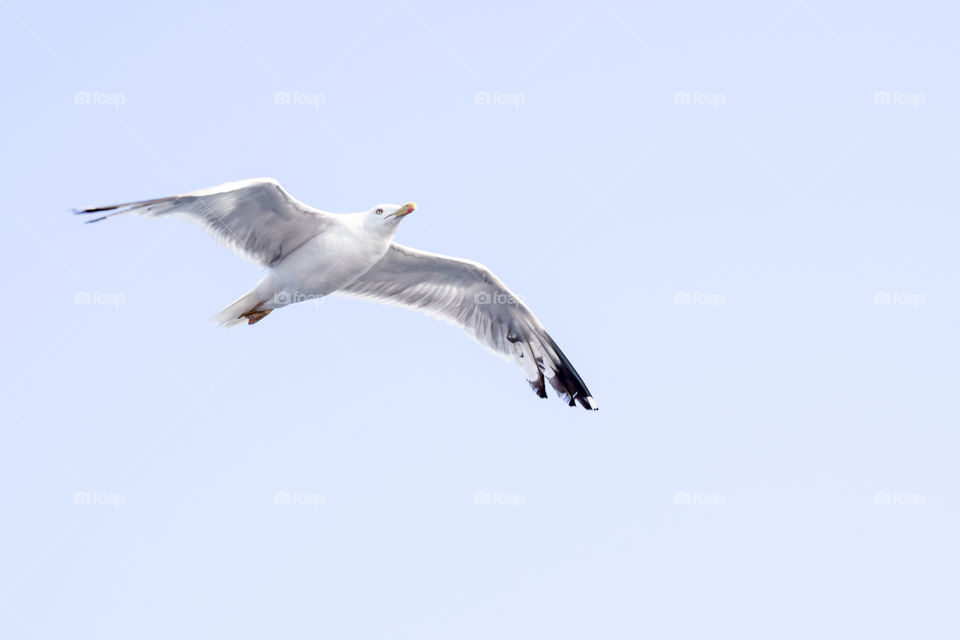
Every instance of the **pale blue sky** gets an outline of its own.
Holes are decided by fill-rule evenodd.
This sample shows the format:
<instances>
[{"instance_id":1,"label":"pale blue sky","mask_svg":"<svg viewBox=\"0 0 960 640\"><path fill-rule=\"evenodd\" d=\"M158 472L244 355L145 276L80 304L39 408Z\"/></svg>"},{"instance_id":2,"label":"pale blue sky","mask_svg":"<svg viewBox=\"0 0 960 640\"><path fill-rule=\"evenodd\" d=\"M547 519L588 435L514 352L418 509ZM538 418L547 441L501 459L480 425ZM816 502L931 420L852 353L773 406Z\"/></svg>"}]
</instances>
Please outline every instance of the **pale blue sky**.
<instances>
[{"instance_id":1,"label":"pale blue sky","mask_svg":"<svg viewBox=\"0 0 960 640\"><path fill-rule=\"evenodd\" d=\"M960 166L958 9L950 3L696 2L649 5L629 2L447 3L407 0L366 3L35 3L0 0L4 154L0 154L0 227L7 284L0 383L0 481L5 490L0 551L0 638L14 640L77 638L862 638L955 637L960 545L956 395L960 362L956 175ZM207 319L255 283L261 274L185 222L121 218L89 227L68 214L69 208L154 197L255 176L275 176L299 199L329 211L357 211L382 201L419 203L398 233L398 242L484 262L526 300L574 363L601 405L598 414L535 398L516 368L491 356L454 328L406 311L341 298L281 310L254 327L220 330Z\"/></svg>"}]
</instances>

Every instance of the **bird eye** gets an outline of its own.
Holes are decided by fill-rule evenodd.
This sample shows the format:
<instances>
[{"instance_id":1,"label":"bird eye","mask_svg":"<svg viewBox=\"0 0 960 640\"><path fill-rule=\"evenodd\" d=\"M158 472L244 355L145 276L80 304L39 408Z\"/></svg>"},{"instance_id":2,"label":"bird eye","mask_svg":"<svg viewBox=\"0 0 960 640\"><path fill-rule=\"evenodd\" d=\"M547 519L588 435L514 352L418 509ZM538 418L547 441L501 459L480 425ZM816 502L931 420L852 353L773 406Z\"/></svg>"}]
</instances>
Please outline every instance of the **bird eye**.
<instances>
[{"instance_id":1,"label":"bird eye","mask_svg":"<svg viewBox=\"0 0 960 640\"><path fill-rule=\"evenodd\" d=\"M378 215L383 213L383 209L382 208L378 208L376 211L376 215L377 213Z\"/></svg>"}]
</instances>

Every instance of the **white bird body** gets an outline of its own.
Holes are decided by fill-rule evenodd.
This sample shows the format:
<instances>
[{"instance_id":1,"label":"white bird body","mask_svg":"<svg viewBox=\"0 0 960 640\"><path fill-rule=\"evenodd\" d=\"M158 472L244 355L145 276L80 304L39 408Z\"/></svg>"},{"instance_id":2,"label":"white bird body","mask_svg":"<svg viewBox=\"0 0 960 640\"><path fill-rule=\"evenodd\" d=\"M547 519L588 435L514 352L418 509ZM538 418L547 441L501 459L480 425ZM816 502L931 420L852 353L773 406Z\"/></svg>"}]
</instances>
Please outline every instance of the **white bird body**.
<instances>
[{"instance_id":1,"label":"white bird body","mask_svg":"<svg viewBox=\"0 0 960 640\"><path fill-rule=\"evenodd\" d=\"M333 214L304 205L288 194L274 179L262 178L230 183L175 196L81 210L77 213L104 213L91 223L122 213L135 213L152 217L178 215L201 226L240 255L267 268L268 273L254 289L214 316L223 325L255 324L277 308L333 294L353 296L425 312L459 326L490 351L517 363L536 394L545 398L547 381L568 404L596 410L596 402L572 365L533 314L495 275L478 263L403 247L392 242L401 220L416 209L415 204L377 206L363 213Z\"/></svg>"},{"instance_id":2,"label":"white bird body","mask_svg":"<svg viewBox=\"0 0 960 640\"><path fill-rule=\"evenodd\" d=\"M352 283L381 259L390 247L396 228L390 233L376 233L364 232L362 214L348 214L336 216L337 231L320 234L311 238L272 267L269 273L256 288L264 303L264 308L274 309L294 303L329 295Z\"/></svg>"}]
</instances>

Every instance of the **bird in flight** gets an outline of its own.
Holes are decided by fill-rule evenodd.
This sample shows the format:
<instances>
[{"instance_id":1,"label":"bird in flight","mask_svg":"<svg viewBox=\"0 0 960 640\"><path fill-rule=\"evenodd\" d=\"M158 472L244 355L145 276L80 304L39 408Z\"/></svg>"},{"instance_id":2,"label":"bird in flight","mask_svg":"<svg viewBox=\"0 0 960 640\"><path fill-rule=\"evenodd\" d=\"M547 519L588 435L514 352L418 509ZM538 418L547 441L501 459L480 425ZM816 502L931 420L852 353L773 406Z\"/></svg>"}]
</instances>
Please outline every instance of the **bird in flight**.
<instances>
[{"instance_id":1,"label":"bird in flight","mask_svg":"<svg viewBox=\"0 0 960 640\"><path fill-rule=\"evenodd\" d=\"M567 404L596 411L597 404L576 370L530 310L487 268L474 262L413 249L392 242L400 222L417 208L413 202L402 205L381 204L360 213L334 214L312 208L294 199L274 179L260 178L229 183L169 197L77 210L78 214L98 215L87 222L97 222L126 212L153 217L177 215L199 225L239 255L267 268L267 274L253 289L213 317L225 326L261 321L274 310L287 305L334 294L365 298L376 302L418 310L460 326L483 346L520 366L528 383L540 398L545 398L547 381Z\"/></svg>"}]
</instances>

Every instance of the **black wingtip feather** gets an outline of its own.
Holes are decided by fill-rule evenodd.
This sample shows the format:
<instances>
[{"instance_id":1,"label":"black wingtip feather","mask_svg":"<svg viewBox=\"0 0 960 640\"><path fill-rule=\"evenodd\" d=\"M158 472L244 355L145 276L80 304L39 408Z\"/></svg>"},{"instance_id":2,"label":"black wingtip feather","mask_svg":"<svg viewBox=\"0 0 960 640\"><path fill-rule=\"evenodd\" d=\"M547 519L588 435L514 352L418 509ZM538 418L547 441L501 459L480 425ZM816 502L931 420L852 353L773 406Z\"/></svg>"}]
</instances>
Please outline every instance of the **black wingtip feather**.
<instances>
[{"instance_id":1,"label":"black wingtip feather","mask_svg":"<svg viewBox=\"0 0 960 640\"><path fill-rule=\"evenodd\" d=\"M72 213L75 215L87 215L95 213L99 213L116 210L119 207L115 205L113 206L106 206L89 208L79 209L72 209ZM83 221L88 224L98 222L110 217L110 213L91 219Z\"/></svg>"},{"instance_id":2,"label":"black wingtip feather","mask_svg":"<svg viewBox=\"0 0 960 640\"><path fill-rule=\"evenodd\" d=\"M108 206L104 206L87 208L79 209L73 209L73 213L77 215L81 215L115 210L122 205L110 205Z\"/></svg>"},{"instance_id":3,"label":"black wingtip feather","mask_svg":"<svg viewBox=\"0 0 960 640\"><path fill-rule=\"evenodd\" d=\"M546 337L557 356L556 374L550 379L551 385L568 402L569 406L574 406L578 403L587 410L598 410L589 390L569 360L551 337L547 335Z\"/></svg>"},{"instance_id":4,"label":"black wingtip feather","mask_svg":"<svg viewBox=\"0 0 960 640\"><path fill-rule=\"evenodd\" d=\"M528 381L531 387L539 398L546 398L548 397L542 377L537 381Z\"/></svg>"}]
</instances>

